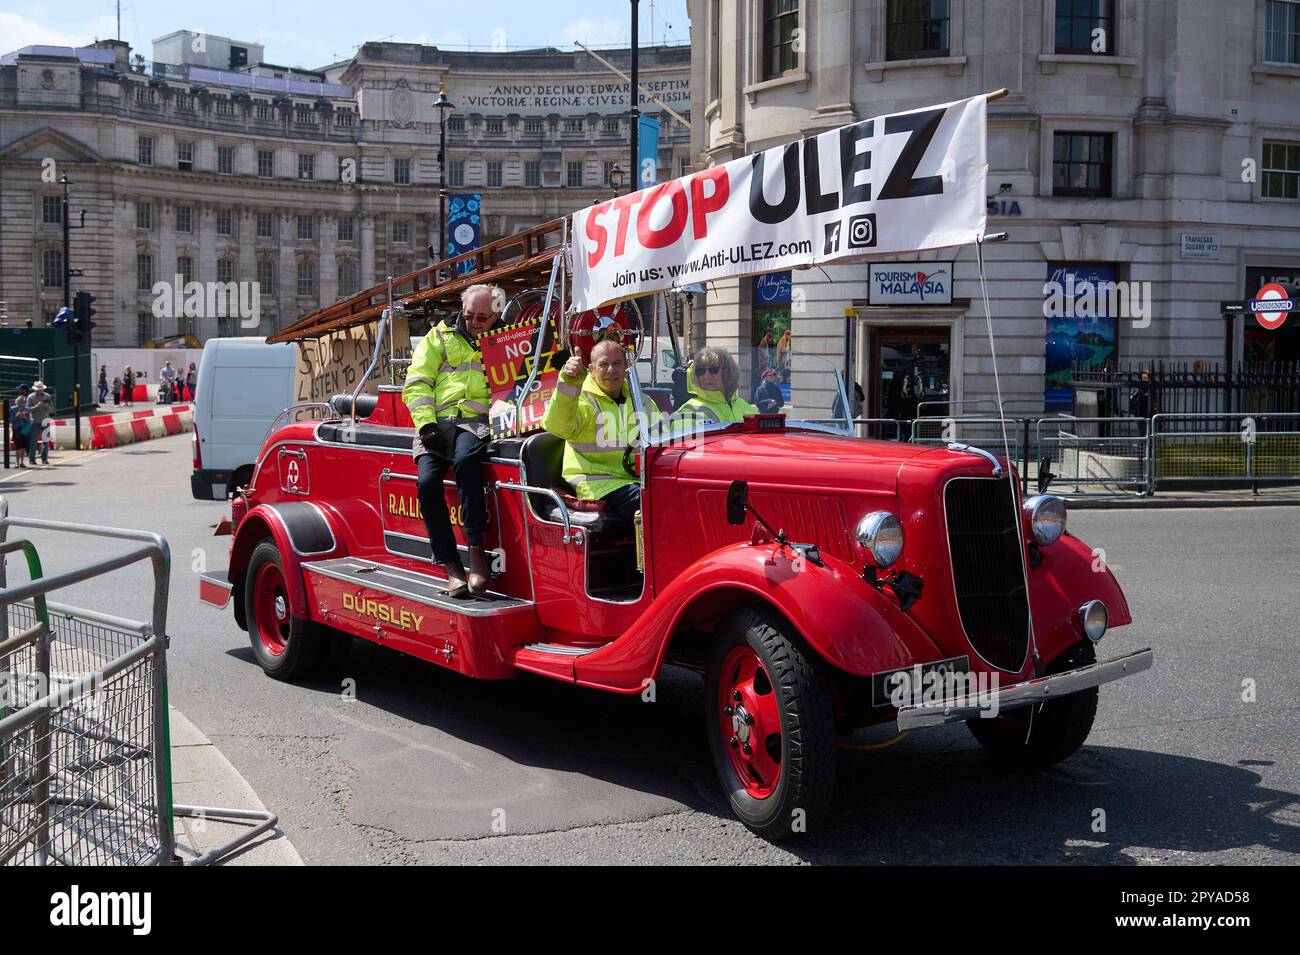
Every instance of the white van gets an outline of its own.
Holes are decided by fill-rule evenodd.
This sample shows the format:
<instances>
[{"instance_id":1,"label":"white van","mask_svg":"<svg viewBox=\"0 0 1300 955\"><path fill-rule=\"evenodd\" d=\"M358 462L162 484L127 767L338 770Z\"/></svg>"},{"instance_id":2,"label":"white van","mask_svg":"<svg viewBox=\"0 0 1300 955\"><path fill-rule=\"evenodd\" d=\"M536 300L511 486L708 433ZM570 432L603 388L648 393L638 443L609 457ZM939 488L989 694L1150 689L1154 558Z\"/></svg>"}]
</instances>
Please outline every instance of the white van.
<instances>
[{"instance_id":1,"label":"white van","mask_svg":"<svg viewBox=\"0 0 1300 955\"><path fill-rule=\"evenodd\" d=\"M194 414L192 494L198 500L223 500L248 481L264 437L278 414L292 404L296 348L293 343L267 344L261 337L213 338L205 343L198 373Z\"/></svg>"}]
</instances>

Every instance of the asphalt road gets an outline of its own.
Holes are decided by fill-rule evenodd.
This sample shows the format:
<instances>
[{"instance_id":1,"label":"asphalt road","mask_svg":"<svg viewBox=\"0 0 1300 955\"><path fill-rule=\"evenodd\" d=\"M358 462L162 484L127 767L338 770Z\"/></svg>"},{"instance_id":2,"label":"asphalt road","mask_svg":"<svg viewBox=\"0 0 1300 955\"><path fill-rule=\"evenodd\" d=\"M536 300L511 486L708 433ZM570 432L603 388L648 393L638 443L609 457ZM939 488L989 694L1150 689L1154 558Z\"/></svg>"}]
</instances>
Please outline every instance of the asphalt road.
<instances>
[{"instance_id":1,"label":"asphalt road","mask_svg":"<svg viewBox=\"0 0 1300 955\"><path fill-rule=\"evenodd\" d=\"M916 732L888 749L843 749L833 814L821 832L794 844L769 845L732 820L717 787L703 732L700 683L691 673L668 670L651 705L528 676L502 683L480 683L365 643L354 651L346 673L356 697L349 700L338 678L289 686L263 677L232 617L198 602L196 569L224 564L229 539L210 536L227 505L189 497L190 438L186 434L104 453L61 452L47 471L6 473L0 480L11 513L152 530L165 534L172 548L170 699L213 740L252 784L308 863L594 863L735 862L908 864L1091 863L1296 864L1300 859L1300 601L1300 508L1076 511L1071 530L1102 548L1127 592L1136 623L1106 636L1102 656L1150 644L1158 653L1153 671L1103 688L1098 722L1084 750L1050 772L1010 771L995 766L961 726ZM75 588L63 602L142 617L149 613L150 573L135 567ZM49 573L110 551L112 544L33 533ZM851 742L871 744L892 735L871 729ZM1243 702L1243 681L1254 681L1255 701Z\"/></svg>"}]
</instances>

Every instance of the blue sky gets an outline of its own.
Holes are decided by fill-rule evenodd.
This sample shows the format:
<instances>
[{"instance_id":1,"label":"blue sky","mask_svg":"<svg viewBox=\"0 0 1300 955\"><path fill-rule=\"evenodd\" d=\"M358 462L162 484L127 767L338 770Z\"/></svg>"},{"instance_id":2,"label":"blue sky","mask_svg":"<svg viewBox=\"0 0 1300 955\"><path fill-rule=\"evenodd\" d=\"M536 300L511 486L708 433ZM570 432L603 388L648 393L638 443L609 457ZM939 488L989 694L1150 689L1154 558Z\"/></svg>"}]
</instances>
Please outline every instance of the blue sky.
<instances>
[{"instance_id":1,"label":"blue sky","mask_svg":"<svg viewBox=\"0 0 1300 955\"><path fill-rule=\"evenodd\" d=\"M301 0L222 0L218 3L177 3L173 0L122 0L122 37L147 58L152 58L152 39L178 29L189 29L265 44L265 59L278 64L315 68L346 57L363 41L387 39L462 48L525 47L547 44L567 46L579 41L595 45L627 44L629 36L629 4L620 0L604 0L600 4L578 0L513 0L509 2L417 3L382 0L305 2ZM31 44L78 45L116 36L114 0L63 0L45 3L0 0L0 53ZM640 35L642 44L650 43L652 18L654 41L690 39L685 0L656 0L652 16L650 0L640 0Z\"/></svg>"}]
</instances>

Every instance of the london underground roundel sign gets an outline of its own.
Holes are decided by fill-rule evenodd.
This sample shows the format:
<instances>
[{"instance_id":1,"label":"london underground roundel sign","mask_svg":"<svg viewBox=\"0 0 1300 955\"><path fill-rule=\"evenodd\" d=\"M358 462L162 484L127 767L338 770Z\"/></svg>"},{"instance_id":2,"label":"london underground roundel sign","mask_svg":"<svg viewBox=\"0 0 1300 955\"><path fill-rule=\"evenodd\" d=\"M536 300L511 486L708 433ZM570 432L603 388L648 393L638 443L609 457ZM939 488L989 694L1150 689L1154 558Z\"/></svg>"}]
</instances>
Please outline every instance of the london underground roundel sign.
<instances>
[{"instance_id":1,"label":"london underground roundel sign","mask_svg":"<svg viewBox=\"0 0 1300 955\"><path fill-rule=\"evenodd\" d=\"M1276 283L1268 283L1261 287L1249 304L1250 309L1255 315L1261 326L1274 331L1282 325L1290 311L1295 307L1295 303L1285 287Z\"/></svg>"}]
</instances>

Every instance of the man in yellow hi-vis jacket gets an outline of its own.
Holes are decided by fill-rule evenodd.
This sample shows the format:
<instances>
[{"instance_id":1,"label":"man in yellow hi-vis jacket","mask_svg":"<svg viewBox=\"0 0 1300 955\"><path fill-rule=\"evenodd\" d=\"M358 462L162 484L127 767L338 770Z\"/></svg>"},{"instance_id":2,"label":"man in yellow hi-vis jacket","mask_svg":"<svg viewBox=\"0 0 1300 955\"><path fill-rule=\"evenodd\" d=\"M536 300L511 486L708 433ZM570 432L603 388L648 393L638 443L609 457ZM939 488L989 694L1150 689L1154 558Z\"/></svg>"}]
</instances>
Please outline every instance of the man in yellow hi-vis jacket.
<instances>
[{"instance_id":1,"label":"man in yellow hi-vis jacket","mask_svg":"<svg viewBox=\"0 0 1300 955\"><path fill-rule=\"evenodd\" d=\"M597 343L591 353L589 375L578 356L571 357L565 364L542 421L543 429L565 440L562 474L581 500L605 500L612 511L630 523L640 506L640 486L632 458L643 442L642 425L638 420L626 380L627 354L619 342L608 340ZM659 422L660 414L652 403L647 403L648 428Z\"/></svg>"},{"instance_id":2,"label":"man in yellow hi-vis jacket","mask_svg":"<svg viewBox=\"0 0 1300 955\"><path fill-rule=\"evenodd\" d=\"M435 561L441 564L447 573L449 594L454 597L485 594L488 580L483 538L486 525L486 507L481 466L491 436L487 417L490 395L477 338L494 324L504 303L504 294L495 286L475 285L462 292L462 311L454 325L436 324L416 346L402 395L418 432L413 449L418 468L418 498ZM460 560L445 497L443 481L448 465L453 469L461 500L464 532L468 545L469 575Z\"/></svg>"}]
</instances>

